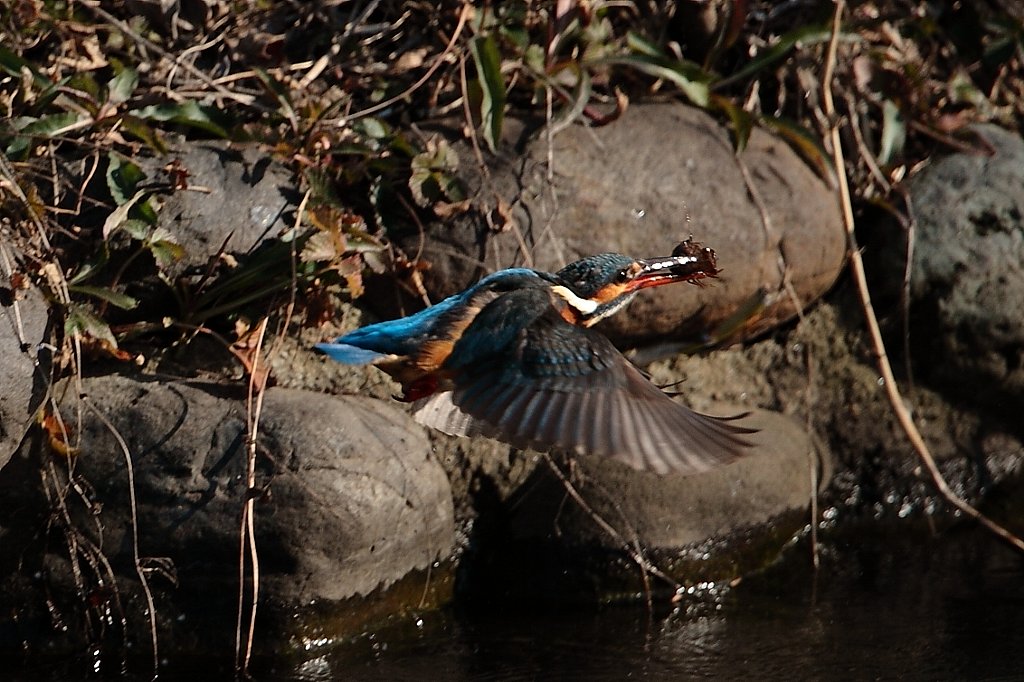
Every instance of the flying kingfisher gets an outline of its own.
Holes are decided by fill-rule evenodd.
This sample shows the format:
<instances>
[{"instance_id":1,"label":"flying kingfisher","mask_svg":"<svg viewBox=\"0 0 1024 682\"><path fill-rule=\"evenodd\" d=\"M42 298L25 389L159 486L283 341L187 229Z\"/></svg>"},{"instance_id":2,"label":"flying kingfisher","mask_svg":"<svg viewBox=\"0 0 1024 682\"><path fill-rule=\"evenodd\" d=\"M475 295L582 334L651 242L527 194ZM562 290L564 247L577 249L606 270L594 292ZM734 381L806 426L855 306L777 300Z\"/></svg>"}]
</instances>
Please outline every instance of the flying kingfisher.
<instances>
[{"instance_id":1,"label":"flying kingfisher","mask_svg":"<svg viewBox=\"0 0 1024 682\"><path fill-rule=\"evenodd\" d=\"M552 274L520 267L491 273L471 287L413 315L364 327L315 347L337 361L352 365L373 364L401 382L404 400L413 403L417 421L452 435L484 435L518 447L546 451L557 449L607 456L637 469L660 473L694 474L729 463L744 454L750 444L742 436L756 431L731 423L739 417L720 418L699 414L676 402L654 385L602 335L590 327L627 304L641 289L682 281L695 282L718 275L715 252L687 239L670 256L639 260L612 252L583 258Z\"/></svg>"}]
</instances>

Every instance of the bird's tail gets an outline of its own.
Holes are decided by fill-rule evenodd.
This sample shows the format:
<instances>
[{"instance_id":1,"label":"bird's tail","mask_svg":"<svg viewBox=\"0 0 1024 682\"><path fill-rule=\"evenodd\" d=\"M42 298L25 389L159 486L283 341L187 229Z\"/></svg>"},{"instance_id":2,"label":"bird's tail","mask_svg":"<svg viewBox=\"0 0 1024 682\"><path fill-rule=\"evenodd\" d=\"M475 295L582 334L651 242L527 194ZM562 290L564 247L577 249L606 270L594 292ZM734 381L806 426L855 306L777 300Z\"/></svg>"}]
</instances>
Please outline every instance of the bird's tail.
<instances>
[{"instance_id":1,"label":"bird's tail","mask_svg":"<svg viewBox=\"0 0 1024 682\"><path fill-rule=\"evenodd\" d=\"M316 350L343 364L356 365L372 364L388 356L379 352L344 343L335 343L319 343L314 346Z\"/></svg>"}]
</instances>

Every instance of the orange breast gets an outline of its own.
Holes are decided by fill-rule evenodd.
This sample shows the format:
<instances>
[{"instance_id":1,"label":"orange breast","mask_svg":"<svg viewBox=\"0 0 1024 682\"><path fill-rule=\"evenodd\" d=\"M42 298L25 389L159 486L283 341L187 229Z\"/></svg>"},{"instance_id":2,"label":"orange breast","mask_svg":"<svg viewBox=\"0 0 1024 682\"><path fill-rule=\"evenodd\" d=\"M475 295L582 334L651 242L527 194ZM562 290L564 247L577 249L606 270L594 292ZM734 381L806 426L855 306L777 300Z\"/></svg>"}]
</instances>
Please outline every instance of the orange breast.
<instances>
[{"instance_id":1,"label":"orange breast","mask_svg":"<svg viewBox=\"0 0 1024 682\"><path fill-rule=\"evenodd\" d=\"M455 344L461 337L469 325L480 311L483 305L469 305L462 312L461 316L453 321L445 330L445 336L429 340L423 344L413 359L414 365L426 374L437 371L451 353Z\"/></svg>"}]
</instances>

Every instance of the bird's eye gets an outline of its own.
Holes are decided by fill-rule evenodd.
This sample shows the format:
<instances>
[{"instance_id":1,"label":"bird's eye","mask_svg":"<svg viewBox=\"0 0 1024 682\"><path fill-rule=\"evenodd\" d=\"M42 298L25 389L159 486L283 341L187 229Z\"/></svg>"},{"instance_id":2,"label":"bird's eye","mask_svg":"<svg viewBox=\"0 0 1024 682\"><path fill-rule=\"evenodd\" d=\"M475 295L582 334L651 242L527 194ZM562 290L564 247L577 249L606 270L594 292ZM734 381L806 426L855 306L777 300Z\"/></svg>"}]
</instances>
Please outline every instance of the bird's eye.
<instances>
[{"instance_id":1,"label":"bird's eye","mask_svg":"<svg viewBox=\"0 0 1024 682\"><path fill-rule=\"evenodd\" d=\"M622 269L616 274L615 281L618 283L624 283L628 281L630 277L630 272L626 269Z\"/></svg>"}]
</instances>

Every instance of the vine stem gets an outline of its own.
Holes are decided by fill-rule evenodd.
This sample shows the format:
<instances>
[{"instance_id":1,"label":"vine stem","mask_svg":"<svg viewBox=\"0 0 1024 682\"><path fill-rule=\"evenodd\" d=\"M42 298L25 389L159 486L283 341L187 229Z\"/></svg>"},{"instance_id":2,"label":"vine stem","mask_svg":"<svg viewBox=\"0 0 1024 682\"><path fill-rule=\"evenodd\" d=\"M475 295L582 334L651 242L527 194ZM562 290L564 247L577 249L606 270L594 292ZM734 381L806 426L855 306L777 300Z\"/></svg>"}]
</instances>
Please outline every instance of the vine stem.
<instances>
[{"instance_id":1,"label":"vine stem","mask_svg":"<svg viewBox=\"0 0 1024 682\"><path fill-rule=\"evenodd\" d=\"M977 521L994 534L1020 551L1024 551L1024 541L1019 537L985 515L955 493L945 480L916 425L903 399L892 370L867 286L864 265L854 231L854 218L850 193L845 170L845 163L839 121L833 100L832 85L836 61L841 20L845 7L845 0L835 0L831 40L829 44L823 77L822 95L824 112L829 123L829 133L839 192L850 265L887 397L908 440L930 475L938 491L956 509Z\"/></svg>"}]
</instances>

